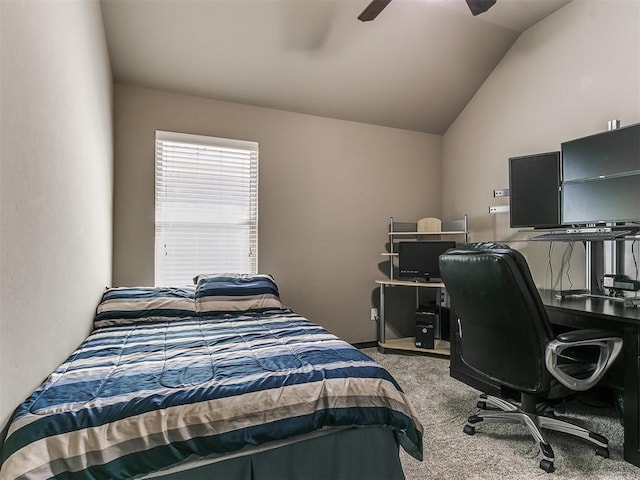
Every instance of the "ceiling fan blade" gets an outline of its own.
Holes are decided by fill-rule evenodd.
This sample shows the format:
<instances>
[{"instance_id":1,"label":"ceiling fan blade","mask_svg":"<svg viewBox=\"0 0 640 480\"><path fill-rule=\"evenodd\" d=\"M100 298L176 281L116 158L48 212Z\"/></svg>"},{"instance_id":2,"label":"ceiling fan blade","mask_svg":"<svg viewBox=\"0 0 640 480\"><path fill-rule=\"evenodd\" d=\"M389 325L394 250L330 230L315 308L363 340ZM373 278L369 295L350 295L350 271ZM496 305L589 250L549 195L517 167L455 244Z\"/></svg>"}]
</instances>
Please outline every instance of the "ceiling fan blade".
<instances>
[{"instance_id":1,"label":"ceiling fan blade","mask_svg":"<svg viewBox=\"0 0 640 480\"><path fill-rule=\"evenodd\" d=\"M487 11L490 8L496 3L496 0L465 0L470 9L473 16L476 16Z\"/></svg>"},{"instance_id":2,"label":"ceiling fan blade","mask_svg":"<svg viewBox=\"0 0 640 480\"><path fill-rule=\"evenodd\" d=\"M362 12L357 18L363 22L371 21L375 19L384 8L389 4L391 0L373 0Z\"/></svg>"}]
</instances>

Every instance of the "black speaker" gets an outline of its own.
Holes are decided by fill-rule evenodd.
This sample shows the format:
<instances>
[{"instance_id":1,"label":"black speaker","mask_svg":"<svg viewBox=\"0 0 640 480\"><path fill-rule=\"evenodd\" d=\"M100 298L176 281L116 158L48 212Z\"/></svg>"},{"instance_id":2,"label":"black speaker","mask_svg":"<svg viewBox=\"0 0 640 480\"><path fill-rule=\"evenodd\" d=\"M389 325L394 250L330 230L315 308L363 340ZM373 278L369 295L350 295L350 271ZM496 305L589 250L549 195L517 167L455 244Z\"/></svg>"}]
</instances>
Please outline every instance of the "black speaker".
<instances>
[{"instance_id":1,"label":"black speaker","mask_svg":"<svg viewBox=\"0 0 640 480\"><path fill-rule=\"evenodd\" d=\"M436 313L432 312L418 311L416 314L416 326L415 345L417 348L430 349L435 349L435 327L438 319Z\"/></svg>"}]
</instances>

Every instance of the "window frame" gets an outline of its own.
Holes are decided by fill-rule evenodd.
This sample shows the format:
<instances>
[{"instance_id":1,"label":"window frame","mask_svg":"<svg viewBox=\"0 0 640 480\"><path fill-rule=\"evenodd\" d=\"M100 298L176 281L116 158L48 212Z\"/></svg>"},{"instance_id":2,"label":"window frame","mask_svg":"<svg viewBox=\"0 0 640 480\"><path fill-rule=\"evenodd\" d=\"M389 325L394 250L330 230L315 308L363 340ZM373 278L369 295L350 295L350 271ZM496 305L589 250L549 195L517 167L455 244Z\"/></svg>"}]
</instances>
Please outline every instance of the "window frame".
<instances>
[{"instance_id":1,"label":"window frame","mask_svg":"<svg viewBox=\"0 0 640 480\"><path fill-rule=\"evenodd\" d=\"M259 142L157 130L154 139L154 286L170 286L183 283L187 279L177 280L180 276L168 261L162 262L160 256L168 254L173 249L177 251L188 246L189 241L174 241L169 248L167 239L171 233L187 236L189 230L197 229L199 223L203 228L201 234L215 237L216 241L224 243L225 237L234 230L232 228L221 234L213 232L218 227L224 229L225 225L248 229L246 233L236 233L242 240L241 244L247 248L245 256L237 253L235 267L222 269L207 267L198 267L198 258L207 258L206 253L200 254L198 247L190 260L196 270L191 278L202 273L258 273L259 159ZM220 202L220 207L225 213L212 214L211 203L224 197L226 201L228 193L223 193L223 187L233 186L230 178L243 180L234 186L238 188L228 198L232 199L230 203ZM204 192L213 187L211 195L204 195L201 201L195 201L184 192L176 194L179 189L187 185ZM180 163L188 169L191 180L180 179L178 174L169 171L176 168L175 163ZM182 222L183 231L174 217L187 204L182 215L190 219ZM170 148L182 147L181 153L173 156L167 154ZM233 257L227 253L223 263ZM234 217L233 211L244 212ZM174 158L174 165L170 166L170 158ZM171 183L171 175L175 176L175 182ZM217 221L202 221L207 219L211 220L217 217ZM214 165L213 160L223 163Z\"/></svg>"}]
</instances>

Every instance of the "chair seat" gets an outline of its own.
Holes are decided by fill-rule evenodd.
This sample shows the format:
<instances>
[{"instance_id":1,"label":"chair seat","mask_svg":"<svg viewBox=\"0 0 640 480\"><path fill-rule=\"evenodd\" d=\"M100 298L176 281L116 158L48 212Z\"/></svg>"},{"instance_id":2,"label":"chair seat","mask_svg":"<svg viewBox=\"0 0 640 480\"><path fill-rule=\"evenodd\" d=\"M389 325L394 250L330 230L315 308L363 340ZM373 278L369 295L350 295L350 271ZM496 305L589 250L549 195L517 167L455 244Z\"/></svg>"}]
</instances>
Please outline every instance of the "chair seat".
<instances>
[{"instance_id":1,"label":"chair seat","mask_svg":"<svg viewBox=\"0 0 640 480\"><path fill-rule=\"evenodd\" d=\"M558 364L558 368L572 377L579 379L585 379L589 377L597 367L591 355L582 355L578 352L571 352L570 357L563 357ZM571 395L575 392L563 385L555 379L552 379L549 392L543 395L544 399L553 400Z\"/></svg>"}]
</instances>

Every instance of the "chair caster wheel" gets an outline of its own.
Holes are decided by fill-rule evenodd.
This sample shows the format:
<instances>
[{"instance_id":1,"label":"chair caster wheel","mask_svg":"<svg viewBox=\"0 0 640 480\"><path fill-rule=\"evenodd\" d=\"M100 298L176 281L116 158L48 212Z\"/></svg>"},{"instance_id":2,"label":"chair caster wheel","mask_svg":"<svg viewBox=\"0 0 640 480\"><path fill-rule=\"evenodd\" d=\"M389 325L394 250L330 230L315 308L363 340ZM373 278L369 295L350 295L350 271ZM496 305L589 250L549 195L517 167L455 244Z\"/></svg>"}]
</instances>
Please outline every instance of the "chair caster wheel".
<instances>
[{"instance_id":1,"label":"chair caster wheel","mask_svg":"<svg viewBox=\"0 0 640 480\"><path fill-rule=\"evenodd\" d=\"M555 470L553 462L545 459L544 459L540 461L540 465L539 465L541 469L548 473L552 473Z\"/></svg>"},{"instance_id":2,"label":"chair caster wheel","mask_svg":"<svg viewBox=\"0 0 640 480\"><path fill-rule=\"evenodd\" d=\"M477 404L477 408L479 409L486 410L487 408L487 403L484 401L478 401Z\"/></svg>"},{"instance_id":3,"label":"chair caster wheel","mask_svg":"<svg viewBox=\"0 0 640 480\"><path fill-rule=\"evenodd\" d=\"M462 431L468 435L474 435L475 433L476 428L470 425L465 425Z\"/></svg>"},{"instance_id":4,"label":"chair caster wheel","mask_svg":"<svg viewBox=\"0 0 640 480\"><path fill-rule=\"evenodd\" d=\"M600 456L604 458L609 458L609 452L608 448L601 447L597 447L595 451L596 455Z\"/></svg>"}]
</instances>

